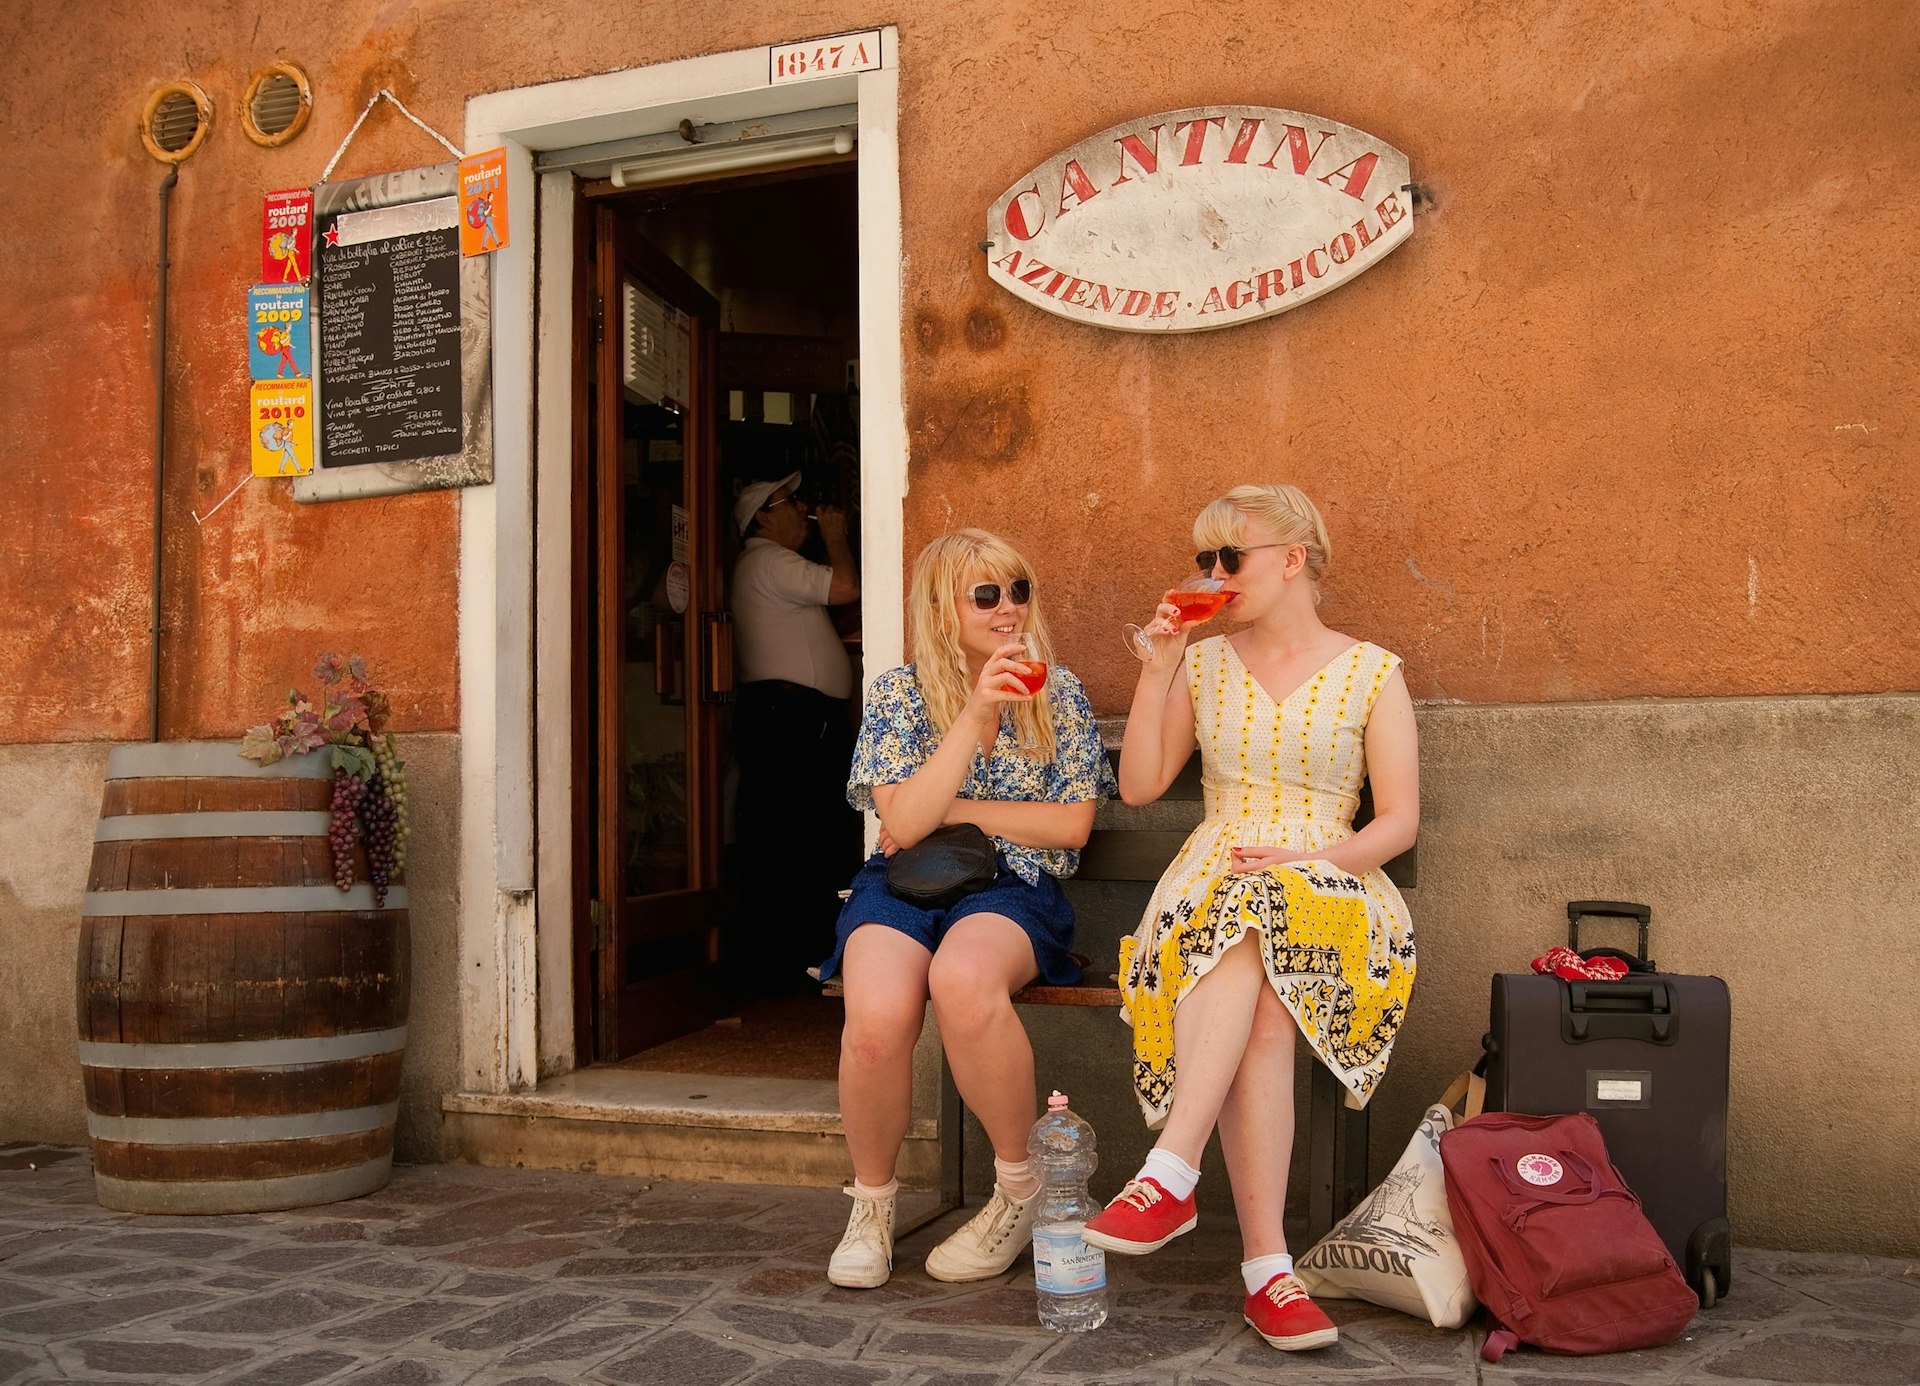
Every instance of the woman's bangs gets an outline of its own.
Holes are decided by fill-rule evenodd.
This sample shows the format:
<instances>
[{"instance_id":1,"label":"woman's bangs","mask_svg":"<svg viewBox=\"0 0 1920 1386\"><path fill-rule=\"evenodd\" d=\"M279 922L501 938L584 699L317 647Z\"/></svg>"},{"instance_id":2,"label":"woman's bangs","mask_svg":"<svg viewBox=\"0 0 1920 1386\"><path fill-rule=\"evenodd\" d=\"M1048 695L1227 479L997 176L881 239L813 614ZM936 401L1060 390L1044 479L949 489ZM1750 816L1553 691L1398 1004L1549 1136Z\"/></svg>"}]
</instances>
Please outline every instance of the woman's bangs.
<instances>
[{"instance_id":1,"label":"woman's bangs","mask_svg":"<svg viewBox=\"0 0 1920 1386\"><path fill-rule=\"evenodd\" d=\"M965 571L965 575L958 586L963 595L982 583L997 584L1004 587L1017 580L1032 581L1031 575L1016 557L985 553L977 555Z\"/></svg>"},{"instance_id":2,"label":"woman's bangs","mask_svg":"<svg viewBox=\"0 0 1920 1386\"><path fill-rule=\"evenodd\" d=\"M1208 505L1194 521L1193 538L1197 548L1201 550L1243 546L1245 518L1242 512L1226 500L1216 500Z\"/></svg>"}]
</instances>

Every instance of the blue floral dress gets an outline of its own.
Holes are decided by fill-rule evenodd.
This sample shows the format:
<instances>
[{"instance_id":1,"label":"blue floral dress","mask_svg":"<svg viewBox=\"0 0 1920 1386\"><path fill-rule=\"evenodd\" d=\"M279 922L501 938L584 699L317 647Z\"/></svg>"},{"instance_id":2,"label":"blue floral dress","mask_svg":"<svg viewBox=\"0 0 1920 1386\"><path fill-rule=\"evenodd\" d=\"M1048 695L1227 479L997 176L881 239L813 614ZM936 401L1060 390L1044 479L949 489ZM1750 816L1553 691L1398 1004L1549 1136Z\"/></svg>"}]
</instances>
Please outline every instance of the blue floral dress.
<instances>
[{"instance_id":1,"label":"blue floral dress","mask_svg":"<svg viewBox=\"0 0 1920 1386\"><path fill-rule=\"evenodd\" d=\"M863 865L840 917L834 954L819 970L823 980L837 970L847 936L861 924L879 923L909 934L933 950L952 922L983 911L1005 915L1020 925L1033 942L1040 976L1051 984L1072 984L1080 972L1070 956L1074 912L1056 883L1076 870L1080 854L1075 849L1026 847L995 836L1003 868L994 885L966 897L946 911L927 911L892 896L884 887L884 856L877 852ZM1011 714L1003 716L991 757L977 749L959 797L967 800L1072 803L1095 801L1117 794L1117 783L1079 678L1056 665L1048 676L1056 742L1056 758L1047 762L1021 751ZM848 780L847 799L857 810L874 810L873 787L902 783L917 773L941 744L912 664L879 675L869 691Z\"/></svg>"}]
</instances>

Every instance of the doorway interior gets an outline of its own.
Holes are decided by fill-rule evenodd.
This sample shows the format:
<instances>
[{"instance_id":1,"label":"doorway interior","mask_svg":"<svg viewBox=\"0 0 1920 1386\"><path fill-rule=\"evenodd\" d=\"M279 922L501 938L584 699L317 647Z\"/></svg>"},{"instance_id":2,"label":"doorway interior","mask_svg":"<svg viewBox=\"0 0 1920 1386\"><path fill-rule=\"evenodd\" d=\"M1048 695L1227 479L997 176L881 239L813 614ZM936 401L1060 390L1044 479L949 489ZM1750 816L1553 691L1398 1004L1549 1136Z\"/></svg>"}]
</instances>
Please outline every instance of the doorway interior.
<instances>
[{"instance_id":1,"label":"doorway interior","mask_svg":"<svg viewBox=\"0 0 1920 1386\"><path fill-rule=\"evenodd\" d=\"M582 1062L651 1072L832 1081L837 1065L841 1008L803 970L827 955L837 898L771 897L765 868L735 838L738 774L732 724L737 683L728 579L741 546L733 500L742 487L799 473L802 501L845 509L856 551L860 529L858 182L853 157L831 155L745 174L627 189L606 181L580 183L576 215L574 523L574 1047ZM836 631L859 669L862 627L858 602L831 609ZM823 874L843 885L858 866L858 842ZM825 561L816 531L800 553Z\"/></svg>"}]
</instances>

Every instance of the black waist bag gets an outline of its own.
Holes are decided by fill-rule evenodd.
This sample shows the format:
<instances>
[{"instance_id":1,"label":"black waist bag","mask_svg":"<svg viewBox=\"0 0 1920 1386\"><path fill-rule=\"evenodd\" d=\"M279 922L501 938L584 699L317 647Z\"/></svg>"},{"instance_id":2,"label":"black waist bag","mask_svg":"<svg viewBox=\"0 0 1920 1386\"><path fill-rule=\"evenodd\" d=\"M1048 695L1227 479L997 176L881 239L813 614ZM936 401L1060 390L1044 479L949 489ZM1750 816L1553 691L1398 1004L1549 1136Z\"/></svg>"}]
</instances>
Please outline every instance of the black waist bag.
<instances>
[{"instance_id":1,"label":"black waist bag","mask_svg":"<svg viewBox=\"0 0 1920 1386\"><path fill-rule=\"evenodd\" d=\"M886 886L894 896L926 910L943 910L992 883L998 874L997 854L991 839L978 826L964 823L939 827L915 845L901 850L886 860Z\"/></svg>"}]
</instances>

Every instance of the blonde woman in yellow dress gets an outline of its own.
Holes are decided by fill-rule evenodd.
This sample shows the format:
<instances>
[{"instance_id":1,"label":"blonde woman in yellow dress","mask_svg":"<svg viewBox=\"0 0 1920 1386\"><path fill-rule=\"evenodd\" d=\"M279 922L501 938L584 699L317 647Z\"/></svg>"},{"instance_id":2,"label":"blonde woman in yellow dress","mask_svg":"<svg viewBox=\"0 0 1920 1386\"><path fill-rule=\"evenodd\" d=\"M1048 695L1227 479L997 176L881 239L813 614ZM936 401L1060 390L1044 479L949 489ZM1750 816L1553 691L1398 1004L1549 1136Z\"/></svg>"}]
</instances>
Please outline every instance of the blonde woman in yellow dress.
<instances>
[{"instance_id":1,"label":"blonde woman in yellow dress","mask_svg":"<svg viewBox=\"0 0 1920 1386\"><path fill-rule=\"evenodd\" d=\"M1158 608L1127 724L1119 772L1120 796L1131 805L1152 802L1200 747L1206 815L1163 876L1138 929L1120 950L1122 1012L1133 1028L1133 1081L1149 1126L1161 1132L1138 1175L1087 1226L1087 1241L1123 1255L1153 1251L1196 1225L1194 1190L1203 1149L1217 1124L1242 1235L1245 1319L1275 1348L1294 1350L1331 1345L1338 1332L1295 1280L1281 1222L1294 1132L1293 1063L1297 1034L1364 1106L1385 1068L1415 977L1414 940L1405 904L1381 867L1414 843L1418 825L1417 736L1413 708L1397 655L1324 626L1316 608L1332 549L1318 508L1293 485L1248 485L1210 504L1194 523L1199 568L1224 582L1225 616L1243 628L1185 646L1186 624L1171 603ZM1363 779L1370 781L1375 817L1357 833L1351 827Z\"/></svg>"}]
</instances>

